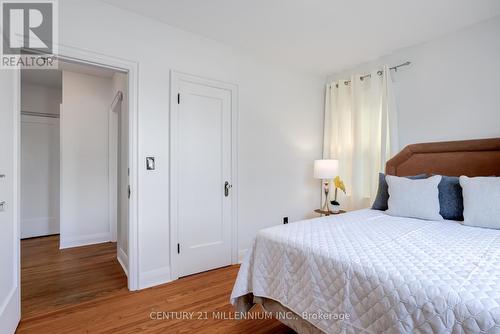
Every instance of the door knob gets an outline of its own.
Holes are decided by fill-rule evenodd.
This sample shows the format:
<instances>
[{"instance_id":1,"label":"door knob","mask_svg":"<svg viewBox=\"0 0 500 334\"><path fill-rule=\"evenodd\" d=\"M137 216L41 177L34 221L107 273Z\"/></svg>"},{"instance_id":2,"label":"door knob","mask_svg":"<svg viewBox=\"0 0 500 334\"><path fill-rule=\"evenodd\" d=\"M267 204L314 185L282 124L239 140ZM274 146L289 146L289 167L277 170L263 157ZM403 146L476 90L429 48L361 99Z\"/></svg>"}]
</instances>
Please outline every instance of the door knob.
<instances>
[{"instance_id":1,"label":"door knob","mask_svg":"<svg viewBox=\"0 0 500 334\"><path fill-rule=\"evenodd\" d=\"M228 183L230 182L226 181L224 185L224 193L225 197L228 197L229 195L229 189L232 188L232 185Z\"/></svg>"},{"instance_id":2,"label":"door knob","mask_svg":"<svg viewBox=\"0 0 500 334\"><path fill-rule=\"evenodd\" d=\"M6 202L4 201L0 201L0 212L5 210L5 206Z\"/></svg>"}]
</instances>

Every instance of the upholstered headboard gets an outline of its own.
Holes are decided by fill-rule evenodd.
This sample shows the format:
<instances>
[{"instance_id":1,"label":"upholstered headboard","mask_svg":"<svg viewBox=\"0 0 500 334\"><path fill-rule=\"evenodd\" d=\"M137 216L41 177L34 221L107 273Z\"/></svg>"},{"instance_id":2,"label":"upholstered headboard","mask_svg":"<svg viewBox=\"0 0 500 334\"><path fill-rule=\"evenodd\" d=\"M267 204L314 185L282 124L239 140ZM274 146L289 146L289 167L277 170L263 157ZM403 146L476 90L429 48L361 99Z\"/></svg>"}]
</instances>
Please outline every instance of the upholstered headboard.
<instances>
[{"instance_id":1,"label":"upholstered headboard","mask_svg":"<svg viewBox=\"0 0 500 334\"><path fill-rule=\"evenodd\" d=\"M416 175L422 173L455 176L465 175L470 176L500 176L500 138L458 141L426 143L409 145L386 163L386 174L400 176Z\"/></svg>"}]
</instances>

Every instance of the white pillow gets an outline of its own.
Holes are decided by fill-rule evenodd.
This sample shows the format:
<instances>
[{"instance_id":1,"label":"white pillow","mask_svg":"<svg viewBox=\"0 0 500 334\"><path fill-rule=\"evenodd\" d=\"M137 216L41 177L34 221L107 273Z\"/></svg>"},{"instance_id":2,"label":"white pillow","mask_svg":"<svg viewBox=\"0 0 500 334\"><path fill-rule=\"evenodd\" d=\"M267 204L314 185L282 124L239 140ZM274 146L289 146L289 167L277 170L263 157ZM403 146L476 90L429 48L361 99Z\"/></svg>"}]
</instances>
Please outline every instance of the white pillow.
<instances>
[{"instance_id":1,"label":"white pillow","mask_svg":"<svg viewBox=\"0 0 500 334\"><path fill-rule=\"evenodd\" d=\"M460 176L459 181L462 188L464 208L464 225L500 229L500 177L478 177L470 178L466 176Z\"/></svg>"},{"instance_id":2,"label":"white pillow","mask_svg":"<svg viewBox=\"0 0 500 334\"><path fill-rule=\"evenodd\" d=\"M444 220L440 214L439 192L438 187L442 177L439 175L433 176L426 179L410 179L403 177L392 176L388 175L386 179L388 186L389 197L387 214L395 216L408 217L429 220Z\"/></svg>"}]
</instances>

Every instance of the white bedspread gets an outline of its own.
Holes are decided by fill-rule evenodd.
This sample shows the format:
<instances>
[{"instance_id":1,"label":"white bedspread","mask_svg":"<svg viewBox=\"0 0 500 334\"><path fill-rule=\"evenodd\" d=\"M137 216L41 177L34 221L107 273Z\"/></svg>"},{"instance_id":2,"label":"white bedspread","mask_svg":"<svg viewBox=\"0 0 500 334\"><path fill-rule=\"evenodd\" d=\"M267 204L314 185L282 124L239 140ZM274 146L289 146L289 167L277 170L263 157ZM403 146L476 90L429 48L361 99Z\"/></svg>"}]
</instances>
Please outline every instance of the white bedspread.
<instances>
[{"instance_id":1,"label":"white bedspread","mask_svg":"<svg viewBox=\"0 0 500 334\"><path fill-rule=\"evenodd\" d=\"M308 220L269 228L259 232L240 269L231 297L231 302L236 305L237 300L250 293L256 296L274 299L301 316L305 312L309 314L308 321L327 333L348 333L365 331L369 333L407 333L411 332L430 333L500 333L500 231L465 226L449 221L427 221L389 216L380 211L362 210L345 214ZM337 318L344 313L349 319L342 321Z\"/></svg>"}]
</instances>

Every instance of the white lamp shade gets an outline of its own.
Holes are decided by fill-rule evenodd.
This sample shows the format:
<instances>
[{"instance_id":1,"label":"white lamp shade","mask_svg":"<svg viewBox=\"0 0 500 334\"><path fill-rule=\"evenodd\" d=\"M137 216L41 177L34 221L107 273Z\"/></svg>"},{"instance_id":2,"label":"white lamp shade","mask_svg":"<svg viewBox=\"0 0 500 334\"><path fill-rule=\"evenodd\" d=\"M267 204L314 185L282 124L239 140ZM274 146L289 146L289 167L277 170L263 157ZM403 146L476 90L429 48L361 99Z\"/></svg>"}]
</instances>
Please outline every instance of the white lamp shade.
<instances>
[{"instance_id":1,"label":"white lamp shade","mask_svg":"<svg viewBox=\"0 0 500 334\"><path fill-rule=\"evenodd\" d=\"M339 162L338 160L330 159L324 159L320 160L315 160L314 163L314 178L319 179L331 179L335 178L338 174L338 170Z\"/></svg>"}]
</instances>

